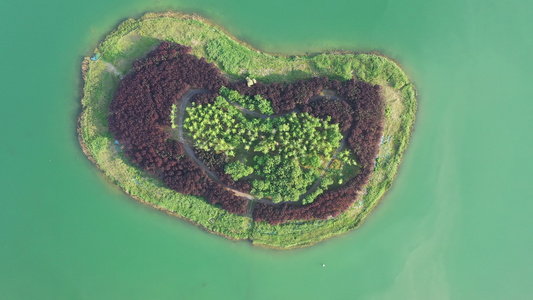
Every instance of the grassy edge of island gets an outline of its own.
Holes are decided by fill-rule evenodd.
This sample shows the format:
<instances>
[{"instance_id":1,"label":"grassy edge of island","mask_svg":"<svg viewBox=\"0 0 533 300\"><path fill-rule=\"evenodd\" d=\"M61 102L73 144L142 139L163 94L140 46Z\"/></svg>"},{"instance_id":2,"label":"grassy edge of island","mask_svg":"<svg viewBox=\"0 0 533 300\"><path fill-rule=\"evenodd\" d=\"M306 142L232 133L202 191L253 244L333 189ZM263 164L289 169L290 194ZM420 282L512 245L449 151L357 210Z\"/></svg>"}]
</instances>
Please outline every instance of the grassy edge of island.
<instances>
[{"instance_id":1,"label":"grassy edge of island","mask_svg":"<svg viewBox=\"0 0 533 300\"><path fill-rule=\"evenodd\" d=\"M113 182L134 198L152 206L189 221L208 231L234 240L249 239L255 244L273 248L286 249L308 246L330 237L338 235L356 228L376 206L391 185L410 137L417 107L415 90L405 74L396 63L382 55L344 52L325 53L307 56L283 56L261 52L229 35L221 28L200 17L168 12L164 13L149 13L137 20L127 19L105 38L95 50L99 58L96 62L85 57L82 64L83 89L82 111L78 120L79 139L85 154ZM374 172L361 197L345 212L333 219L309 221L292 221L274 226L264 222L255 223L249 217L232 215L221 209L211 205L199 197L179 194L165 187L161 181L139 170L127 160L107 129L107 115L109 106L121 76L128 73L134 60L141 57L162 41L170 41L191 46L194 54L216 64L230 79L241 80L248 76L264 82L290 81L317 76L328 76L332 78L347 79L354 76L361 80L381 85L387 107L383 138Z\"/></svg>"}]
</instances>

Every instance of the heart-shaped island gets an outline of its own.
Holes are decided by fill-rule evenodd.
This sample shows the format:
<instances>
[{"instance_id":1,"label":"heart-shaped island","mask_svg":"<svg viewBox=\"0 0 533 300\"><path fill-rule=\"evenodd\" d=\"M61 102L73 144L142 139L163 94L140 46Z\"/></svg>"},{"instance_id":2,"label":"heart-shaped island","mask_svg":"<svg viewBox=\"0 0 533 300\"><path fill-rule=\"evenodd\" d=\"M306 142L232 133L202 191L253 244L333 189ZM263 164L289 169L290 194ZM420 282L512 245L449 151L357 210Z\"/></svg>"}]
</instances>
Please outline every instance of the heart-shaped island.
<instances>
[{"instance_id":1,"label":"heart-shaped island","mask_svg":"<svg viewBox=\"0 0 533 300\"><path fill-rule=\"evenodd\" d=\"M391 185L409 139L415 116L416 104L414 88L398 65L385 57L373 54L333 53L302 57L275 56L259 52L235 40L201 18L174 13L144 15L140 20L127 20L108 36L95 51L96 60L85 58L82 68L85 83L78 127L80 142L85 153L111 180L133 197L197 224L207 230L234 239L249 239L254 243L282 249L306 246L357 227Z\"/></svg>"}]
</instances>

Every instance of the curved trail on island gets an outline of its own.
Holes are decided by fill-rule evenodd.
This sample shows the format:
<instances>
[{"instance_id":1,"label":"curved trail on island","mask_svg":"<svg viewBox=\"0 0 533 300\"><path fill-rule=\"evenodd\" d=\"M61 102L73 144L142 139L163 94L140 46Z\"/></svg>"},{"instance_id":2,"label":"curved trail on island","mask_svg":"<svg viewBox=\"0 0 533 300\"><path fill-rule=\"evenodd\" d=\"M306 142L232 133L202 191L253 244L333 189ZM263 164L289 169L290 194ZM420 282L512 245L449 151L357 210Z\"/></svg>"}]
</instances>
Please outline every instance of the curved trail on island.
<instances>
[{"instance_id":1,"label":"curved trail on island","mask_svg":"<svg viewBox=\"0 0 533 300\"><path fill-rule=\"evenodd\" d=\"M184 116L189 102L192 97L198 94L210 92L210 90L204 89L189 89L182 95L179 109L178 120L178 124L177 124L179 140L182 144L187 155L217 183L221 185L226 189L232 191L235 195L243 197L253 202L264 203L274 205L280 205L289 202L297 202L295 201L289 201L277 203L267 199L259 199L250 194L236 190L222 183L217 174L204 164L196 155L193 149L184 138L183 129ZM338 147L322 173L312 186L303 194L300 197L300 201L305 197L313 192L319 186L320 182L325 175L331 164L345 144L346 140L344 136ZM245 114L262 119L274 118L286 115L295 111L286 113L273 115L265 115L245 108L229 102ZM318 95L310 98L309 102L316 101L328 97L331 99L341 99L335 96L326 96Z\"/></svg>"},{"instance_id":2,"label":"curved trail on island","mask_svg":"<svg viewBox=\"0 0 533 300\"><path fill-rule=\"evenodd\" d=\"M179 109L178 122L179 141L181 142L187 155L217 183L222 185L226 189L230 190L237 195L248 199L254 201L258 202L262 202L262 199L257 199L251 195L246 193L241 192L237 190L233 189L222 183L217 174L215 173L208 167L197 157L192 148L189 144L185 139L183 133L183 124L186 108L191 97L198 94L209 92L209 90L203 89L189 89L182 97ZM269 203L268 200L264 200L266 204Z\"/></svg>"}]
</instances>

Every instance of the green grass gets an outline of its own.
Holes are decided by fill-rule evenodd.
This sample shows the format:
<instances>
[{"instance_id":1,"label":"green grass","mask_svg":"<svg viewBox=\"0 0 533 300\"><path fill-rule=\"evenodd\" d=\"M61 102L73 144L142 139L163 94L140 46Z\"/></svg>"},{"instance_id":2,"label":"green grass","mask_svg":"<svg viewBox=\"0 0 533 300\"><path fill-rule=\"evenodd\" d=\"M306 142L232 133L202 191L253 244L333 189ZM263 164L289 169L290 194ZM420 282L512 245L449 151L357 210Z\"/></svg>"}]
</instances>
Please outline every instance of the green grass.
<instances>
[{"instance_id":1,"label":"green grass","mask_svg":"<svg viewBox=\"0 0 533 300\"><path fill-rule=\"evenodd\" d=\"M188 220L208 231L234 239L250 239L253 243L281 249L286 249L311 245L322 240L355 229L373 209L391 185L409 140L417 106L414 88L401 68L391 60L379 55L350 53L340 54L327 53L308 57L290 57L273 55L257 51L227 35L223 30L197 17L170 12L162 14L149 13L137 20L128 19L106 37L94 52L99 54L99 61L90 61L87 57L83 63L85 84L83 89L82 110L79 120L79 137L85 152L109 179L135 198ZM161 181L140 171L126 160L107 128L107 118L110 102L120 80L109 68L106 63L113 65L121 74L128 74L133 61L143 56L162 41L170 41L191 46L193 54L214 63L232 79L255 78L266 83L276 81L290 81L317 76L328 76L332 78L347 79L354 75L360 80L383 86L382 92L390 109L384 129L384 143L380 146L379 161L363 194L348 210L336 218L314 221L291 221L274 227L264 222L254 223L249 217L232 215L198 197L179 194L165 187Z\"/></svg>"}]
</instances>

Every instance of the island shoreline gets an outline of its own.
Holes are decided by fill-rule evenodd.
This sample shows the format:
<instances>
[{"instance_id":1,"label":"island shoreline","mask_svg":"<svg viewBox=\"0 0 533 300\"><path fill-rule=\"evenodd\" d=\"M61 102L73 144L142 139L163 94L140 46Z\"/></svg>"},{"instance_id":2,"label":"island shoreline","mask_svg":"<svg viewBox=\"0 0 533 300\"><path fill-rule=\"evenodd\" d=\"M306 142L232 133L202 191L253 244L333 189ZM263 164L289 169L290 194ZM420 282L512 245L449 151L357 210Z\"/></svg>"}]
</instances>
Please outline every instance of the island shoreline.
<instances>
[{"instance_id":1,"label":"island shoreline","mask_svg":"<svg viewBox=\"0 0 533 300\"><path fill-rule=\"evenodd\" d=\"M83 103L85 93L84 89L87 82L87 73L90 67L90 60L86 56L82 61L82 77L81 98L82 104L77 123L77 130L78 138L83 152L87 157L98 169L102 171L107 179L115 185L119 185L122 190L131 197L138 201L165 212L171 215L187 221L196 226L201 228L207 232L216 234L235 241L242 240L221 232L212 230L193 220L150 202L130 192L117 181L112 178L98 162L92 153L83 136L82 121L86 109ZM352 230L360 226L368 214L374 210L384 197L390 186L380 196L379 198L374 200L364 212L358 214L352 225L338 232L334 232L317 240L310 240L309 242L283 246L275 245L253 240L250 235L245 239L250 241L254 245L275 249L292 249L310 246L322 240L330 238ZM254 48L247 43L237 39L221 27L198 15L186 15L181 13L171 12L165 13L149 13L142 16L137 21L153 18L164 17L175 18L177 17L187 19L197 20L217 29L232 40L237 43L251 50L272 56L289 58L294 57L299 58L299 55L292 56L288 55L263 52ZM367 52L356 52L340 50L331 51L306 55L306 59L311 59L315 56L325 54L329 55L338 53L354 55L359 54L370 54ZM413 117L409 130L407 141L411 138L414 128L413 124L416 118L416 101L415 103ZM393 62L401 69L400 64L382 54L373 51L369 53ZM116 31L113 31L102 40L96 49L100 48L104 41L105 41ZM396 178L399 170L398 165L392 177L391 182ZM406 144L401 151L400 162L405 152ZM412 83L408 81L408 85L413 89L416 97L416 92ZM132 29L123 35L124 37L136 29ZM252 227L254 226L252 221Z\"/></svg>"}]
</instances>

